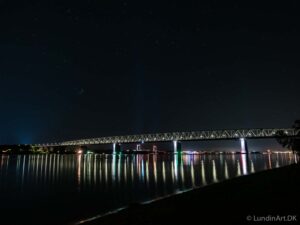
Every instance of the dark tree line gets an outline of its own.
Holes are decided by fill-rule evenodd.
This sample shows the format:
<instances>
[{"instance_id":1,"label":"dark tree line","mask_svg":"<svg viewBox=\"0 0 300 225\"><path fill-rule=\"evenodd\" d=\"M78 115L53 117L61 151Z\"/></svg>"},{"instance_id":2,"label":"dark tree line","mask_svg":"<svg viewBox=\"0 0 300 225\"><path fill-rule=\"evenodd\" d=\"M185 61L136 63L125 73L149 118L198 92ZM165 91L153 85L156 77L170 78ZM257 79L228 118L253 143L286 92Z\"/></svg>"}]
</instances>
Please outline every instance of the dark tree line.
<instances>
[{"instance_id":1,"label":"dark tree line","mask_svg":"<svg viewBox=\"0 0 300 225\"><path fill-rule=\"evenodd\" d=\"M278 135L277 139L278 143L282 145L283 147L291 150L298 153L300 152L300 131L298 131L298 133L295 137L291 137L287 136L284 132L280 131L279 133L278 131ZM300 130L300 120L296 120L293 125L292 127L296 129Z\"/></svg>"}]
</instances>

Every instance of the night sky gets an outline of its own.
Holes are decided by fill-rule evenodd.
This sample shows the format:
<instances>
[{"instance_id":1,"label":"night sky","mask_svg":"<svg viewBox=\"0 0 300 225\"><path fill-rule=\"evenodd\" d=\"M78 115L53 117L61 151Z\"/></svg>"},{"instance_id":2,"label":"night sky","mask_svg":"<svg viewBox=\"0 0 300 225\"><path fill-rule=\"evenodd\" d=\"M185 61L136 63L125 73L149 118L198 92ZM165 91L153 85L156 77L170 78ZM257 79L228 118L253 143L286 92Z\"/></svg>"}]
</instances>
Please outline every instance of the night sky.
<instances>
[{"instance_id":1,"label":"night sky","mask_svg":"<svg viewBox=\"0 0 300 225\"><path fill-rule=\"evenodd\" d=\"M295 2L291 3L271 1L267 4L242 1L177 1L119 1L97 0L74 1L54 0L50 1L34 0L0 0L0 144L15 143L37 143L103 136L157 132L203 130L210 129L290 127L296 119L300 118L299 90L300 76L300 22L299 5Z\"/></svg>"}]
</instances>

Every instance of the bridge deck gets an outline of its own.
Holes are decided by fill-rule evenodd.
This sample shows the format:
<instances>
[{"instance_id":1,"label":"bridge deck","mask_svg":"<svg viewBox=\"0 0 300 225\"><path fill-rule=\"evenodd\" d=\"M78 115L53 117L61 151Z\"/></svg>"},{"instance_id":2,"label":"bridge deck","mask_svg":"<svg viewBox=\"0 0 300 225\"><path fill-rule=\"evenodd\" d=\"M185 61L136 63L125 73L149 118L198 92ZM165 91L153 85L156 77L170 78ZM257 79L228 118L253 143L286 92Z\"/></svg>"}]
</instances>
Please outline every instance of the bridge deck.
<instances>
[{"instance_id":1,"label":"bridge deck","mask_svg":"<svg viewBox=\"0 0 300 225\"><path fill-rule=\"evenodd\" d=\"M224 139L255 138L267 138L289 136L296 136L300 134L300 130L291 128L274 128L272 129L247 129L225 130L200 131L184 132L177 132L163 133L149 134L131 135L119 136L103 137L77 140L61 142L41 144L38 144L38 146L61 146L78 145L101 144L126 143L149 142L157 142L172 141L177 140L177 141L200 140L217 140Z\"/></svg>"}]
</instances>

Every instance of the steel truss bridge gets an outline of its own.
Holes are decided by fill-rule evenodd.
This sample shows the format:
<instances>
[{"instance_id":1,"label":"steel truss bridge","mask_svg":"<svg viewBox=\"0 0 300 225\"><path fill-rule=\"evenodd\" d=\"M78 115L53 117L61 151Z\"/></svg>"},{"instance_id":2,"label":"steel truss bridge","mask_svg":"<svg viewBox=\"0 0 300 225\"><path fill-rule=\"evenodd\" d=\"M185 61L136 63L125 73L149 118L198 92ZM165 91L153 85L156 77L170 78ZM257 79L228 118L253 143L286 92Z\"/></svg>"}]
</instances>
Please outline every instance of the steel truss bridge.
<instances>
[{"instance_id":1,"label":"steel truss bridge","mask_svg":"<svg viewBox=\"0 0 300 225\"><path fill-rule=\"evenodd\" d=\"M174 141L178 142L183 141L211 140L242 139L268 138L289 137L300 136L300 129L286 128L274 128L272 129L246 129L224 130L199 131L185 132L173 132L165 133L145 134L135 135L115 136L94 138L60 142L40 144L36 145L42 147L67 146L79 146L86 145L109 144L136 143L153 142L159 142Z\"/></svg>"}]
</instances>

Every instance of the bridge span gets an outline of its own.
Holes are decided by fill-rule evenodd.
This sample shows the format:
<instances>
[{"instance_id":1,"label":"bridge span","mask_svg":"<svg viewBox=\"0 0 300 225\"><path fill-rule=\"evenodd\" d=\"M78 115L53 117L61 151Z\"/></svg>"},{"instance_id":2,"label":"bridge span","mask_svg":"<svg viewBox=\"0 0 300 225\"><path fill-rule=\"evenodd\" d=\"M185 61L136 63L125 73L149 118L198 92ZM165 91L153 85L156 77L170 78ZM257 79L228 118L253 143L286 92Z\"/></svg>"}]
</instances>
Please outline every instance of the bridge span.
<instances>
[{"instance_id":1,"label":"bridge span","mask_svg":"<svg viewBox=\"0 0 300 225\"><path fill-rule=\"evenodd\" d=\"M294 137L300 135L300 129L288 128L272 128L270 129L246 129L224 130L199 131L183 132L156 133L152 134L127 135L121 136L114 136L94 138L50 143L41 144L37 144L37 146L44 147L67 146L80 146L84 145L107 144L112 144L114 151L120 151L120 144L125 143L134 143L157 142L163 142L172 141L174 145L174 152L181 151L181 141L188 141L211 140L221 140L240 139L241 143L241 153L248 153L247 143L246 139L265 138Z\"/></svg>"}]
</instances>

